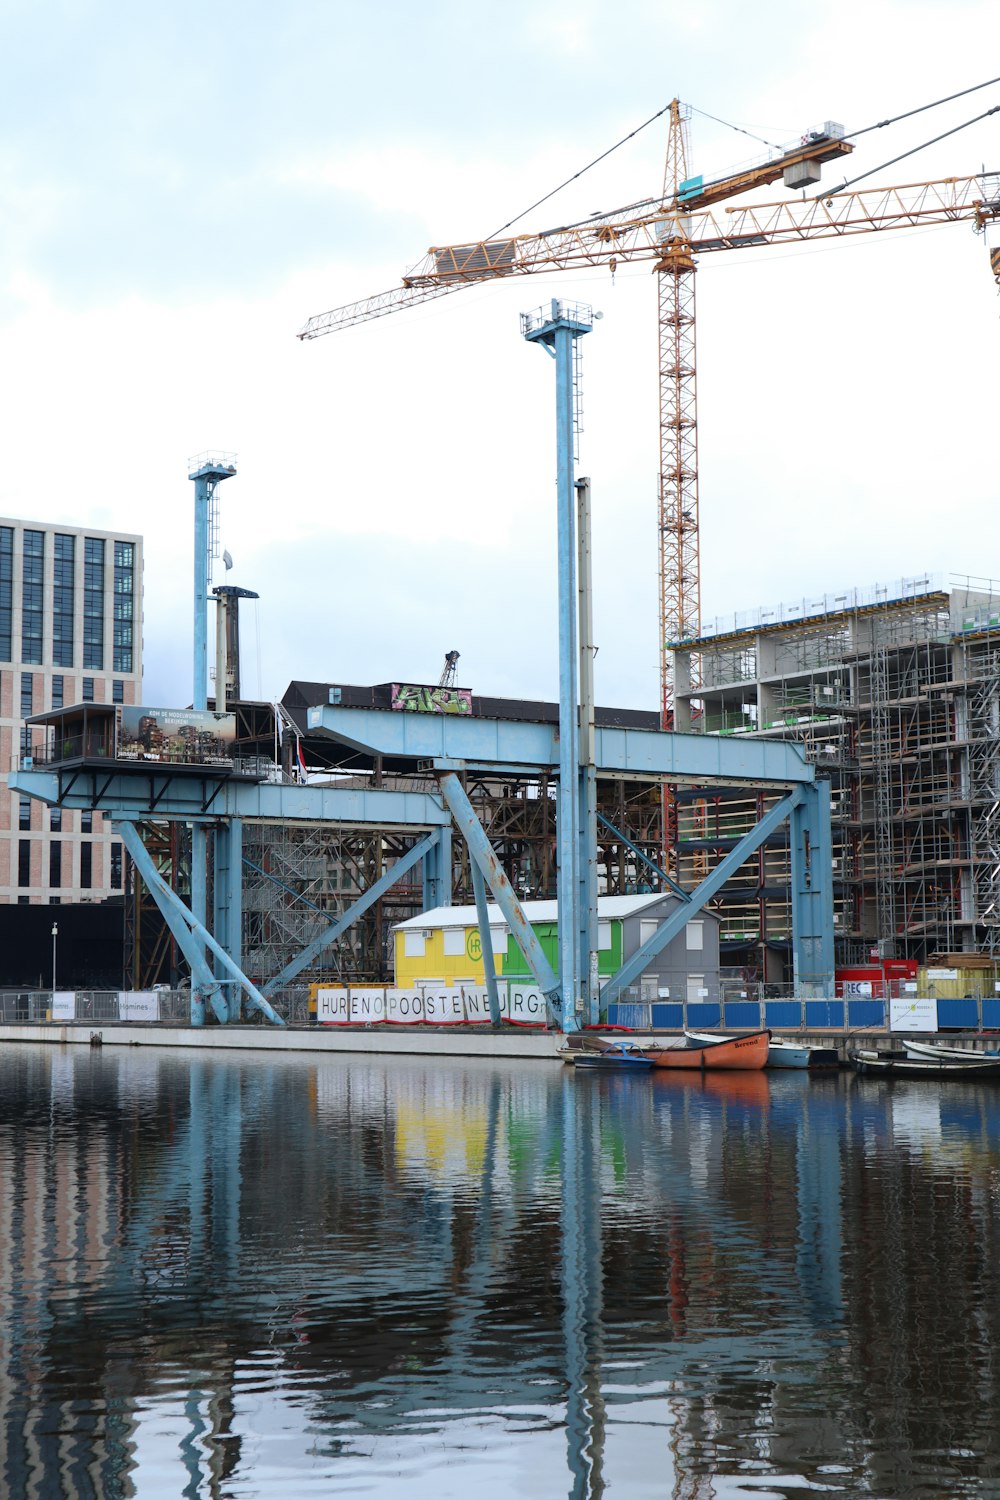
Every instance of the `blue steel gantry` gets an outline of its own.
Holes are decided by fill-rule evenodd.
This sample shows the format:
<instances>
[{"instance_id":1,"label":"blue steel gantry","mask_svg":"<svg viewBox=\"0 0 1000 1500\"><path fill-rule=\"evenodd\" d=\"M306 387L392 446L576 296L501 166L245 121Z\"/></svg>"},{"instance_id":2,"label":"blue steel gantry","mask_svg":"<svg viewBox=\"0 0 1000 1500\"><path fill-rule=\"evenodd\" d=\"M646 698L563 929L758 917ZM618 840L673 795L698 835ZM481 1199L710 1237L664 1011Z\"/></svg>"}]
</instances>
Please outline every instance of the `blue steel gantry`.
<instances>
[{"instance_id":1,"label":"blue steel gantry","mask_svg":"<svg viewBox=\"0 0 1000 1500\"><path fill-rule=\"evenodd\" d=\"M803 999L830 995L833 987L833 913L829 789L794 745L594 725L590 613L589 482L574 477L574 397L578 390L578 339L592 327L591 309L557 302L521 320L524 337L545 347L556 361L559 648L559 724L321 705L308 708L309 734L370 757L388 757L427 780L424 792L275 784L259 762L175 765L116 759L116 708L89 704L35 717L54 743L9 779L10 789L60 808L100 811L118 825L124 843L191 969L191 1024L204 1024L206 1001L221 1025L240 1021L243 1001L279 1025L271 1000L417 863L422 867L424 909L451 904L451 830L458 827L469 850L492 1021L501 1024L485 892L491 891L558 1025L565 1031L599 1023L600 1015L715 894L730 874L787 819L791 846L794 982ZM596 783L598 776L702 786L716 784L771 788L785 794L694 891L678 891L682 904L619 972L599 987L596 968ZM416 838L412 847L290 961L257 986L245 975L242 952L243 827L246 821L402 830ZM552 969L465 789L466 773L494 777L507 774L558 776L559 973ZM215 488L236 472L232 459L204 456L190 476L195 485L194 709L207 707L207 606ZM191 825L191 907L159 875L136 825L154 819ZM207 854L210 839L213 852L212 913L207 912ZM79 734L64 733L68 716Z\"/></svg>"}]
</instances>

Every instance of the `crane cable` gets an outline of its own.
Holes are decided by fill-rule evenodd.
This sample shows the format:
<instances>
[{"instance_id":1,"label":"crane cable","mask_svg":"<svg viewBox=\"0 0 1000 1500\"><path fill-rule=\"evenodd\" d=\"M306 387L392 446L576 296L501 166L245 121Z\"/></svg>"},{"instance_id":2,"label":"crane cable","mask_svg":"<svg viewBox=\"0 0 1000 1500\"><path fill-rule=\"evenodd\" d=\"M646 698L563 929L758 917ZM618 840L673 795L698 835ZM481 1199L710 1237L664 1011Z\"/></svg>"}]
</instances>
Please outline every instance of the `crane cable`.
<instances>
[{"instance_id":1,"label":"crane cable","mask_svg":"<svg viewBox=\"0 0 1000 1500\"><path fill-rule=\"evenodd\" d=\"M1000 78L994 78L984 82L901 114L878 122L862 129L848 133L845 139L854 139L873 130L880 129L930 109L949 102L996 83L1000 82Z\"/></svg>"},{"instance_id":2,"label":"crane cable","mask_svg":"<svg viewBox=\"0 0 1000 1500\"><path fill-rule=\"evenodd\" d=\"M529 213L546 202L567 186L613 153L666 113L671 108L669 103L615 144L541 198L485 238L492 240L517 223Z\"/></svg>"},{"instance_id":3,"label":"crane cable","mask_svg":"<svg viewBox=\"0 0 1000 1500\"><path fill-rule=\"evenodd\" d=\"M813 196L815 201L829 198L840 193L873 175L891 166L1000 111L1000 103L967 121L913 148L850 180L846 180L838 187L832 190L826 190Z\"/></svg>"}]
</instances>

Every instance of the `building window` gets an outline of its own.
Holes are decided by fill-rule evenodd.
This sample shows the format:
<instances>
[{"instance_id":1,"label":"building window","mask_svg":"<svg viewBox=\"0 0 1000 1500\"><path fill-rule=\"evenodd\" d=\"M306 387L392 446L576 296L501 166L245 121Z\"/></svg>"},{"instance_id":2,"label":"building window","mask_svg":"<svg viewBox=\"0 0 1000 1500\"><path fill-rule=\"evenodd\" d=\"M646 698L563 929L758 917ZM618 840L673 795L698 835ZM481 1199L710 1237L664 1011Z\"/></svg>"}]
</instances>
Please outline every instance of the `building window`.
<instances>
[{"instance_id":1,"label":"building window","mask_svg":"<svg viewBox=\"0 0 1000 1500\"><path fill-rule=\"evenodd\" d=\"M31 823L31 810L32 798L25 796L21 796L19 800L19 828L23 830L30 829Z\"/></svg>"},{"instance_id":2,"label":"building window","mask_svg":"<svg viewBox=\"0 0 1000 1500\"><path fill-rule=\"evenodd\" d=\"M18 887L23 888L30 886L30 866L31 844L30 840L19 840L18 847Z\"/></svg>"},{"instance_id":3,"label":"building window","mask_svg":"<svg viewBox=\"0 0 1000 1500\"><path fill-rule=\"evenodd\" d=\"M103 540L94 538L85 538L84 563L84 616L83 669L104 670L104 616L105 544Z\"/></svg>"},{"instance_id":4,"label":"building window","mask_svg":"<svg viewBox=\"0 0 1000 1500\"><path fill-rule=\"evenodd\" d=\"M610 951L613 945L612 940L612 927L610 921L607 922L599 921L598 926L598 951Z\"/></svg>"},{"instance_id":5,"label":"building window","mask_svg":"<svg viewBox=\"0 0 1000 1500\"><path fill-rule=\"evenodd\" d=\"M121 705L124 701L124 682L120 679L115 679L113 683L113 702Z\"/></svg>"},{"instance_id":6,"label":"building window","mask_svg":"<svg viewBox=\"0 0 1000 1500\"><path fill-rule=\"evenodd\" d=\"M110 848L110 888L115 889L121 889L123 883L122 876L122 861L123 847L120 842L113 842Z\"/></svg>"},{"instance_id":7,"label":"building window","mask_svg":"<svg viewBox=\"0 0 1000 1500\"><path fill-rule=\"evenodd\" d=\"M23 537L22 580L21 660L27 663L42 664L43 612L44 532L25 529Z\"/></svg>"},{"instance_id":8,"label":"building window","mask_svg":"<svg viewBox=\"0 0 1000 1500\"><path fill-rule=\"evenodd\" d=\"M85 843L80 846L80 887L85 890L90 889L92 885L92 845Z\"/></svg>"},{"instance_id":9,"label":"building window","mask_svg":"<svg viewBox=\"0 0 1000 1500\"><path fill-rule=\"evenodd\" d=\"M50 810L50 830L54 832L59 832L62 828L62 809L53 806Z\"/></svg>"},{"instance_id":10,"label":"building window","mask_svg":"<svg viewBox=\"0 0 1000 1500\"><path fill-rule=\"evenodd\" d=\"M90 677L84 677L82 681L82 701L86 703L94 701L94 678Z\"/></svg>"},{"instance_id":11,"label":"building window","mask_svg":"<svg viewBox=\"0 0 1000 1500\"><path fill-rule=\"evenodd\" d=\"M0 659L7 661L12 660L12 616L13 594L13 527L3 526L0 530Z\"/></svg>"},{"instance_id":12,"label":"building window","mask_svg":"<svg viewBox=\"0 0 1000 1500\"><path fill-rule=\"evenodd\" d=\"M506 956L508 952L508 945L509 929L505 926L491 926L490 930L492 947L494 956Z\"/></svg>"},{"instance_id":13,"label":"building window","mask_svg":"<svg viewBox=\"0 0 1000 1500\"><path fill-rule=\"evenodd\" d=\"M60 675L54 675L51 680L51 707L54 709L64 707L64 678Z\"/></svg>"},{"instance_id":14,"label":"building window","mask_svg":"<svg viewBox=\"0 0 1000 1500\"><path fill-rule=\"evenodd\" d=\"M113 671L133 672L134 572L134 544L116 540L114 544Z\"/></svg>"},{"instance_id":15,"label":"building window","mask_svg":"<svg viewBox=\"0 0 1000 1500\"><path fill-rule=\"evenodd\" d=\"M62 851L62 845L60 841L54 840L49 843L49 888L58 889L62 883L61 875L62 863L61 855Z\"/></svg>"},{"instance_id":16,"label":"building window","mask_svg":"<svg viewBox=\"0 0 1000 1500\"><path fill-rule=\"evenodd\" d=\"M75 537L67 534L56 534L54 538L53 581L52 652L53 665L71 667L73 663L74 575L75 559Z\"/></svg>"},{"instance_id":17,"label":"building window","mask_svg":"<svg viewBox=\"0 0 1000 1500\"><path fill-rule=\"evenodd\" d=\"M424 931L410 932L404 932L404 956L409 957L425 957L426 941L426 935Z\"/></svg>"},{"instance_id":18,"label":"building window","mask_svg":"<svg viewBox=\"0 0 1000 1500\"><path fill-rule=\"evenodd\" d=\"M689 921L685 927L686 941L686 950L691 951L702 951L704 947L703 930L703 923L699 921Z\"/></svg>"},{"instance_id":19,"label":"building window","mask_svg":"<svg viewBox=\"0 0 1000 1500\"><path fill-rule=\"evenodd\" d=\"M466 936L464 928L446 928L443 933L443 951L445 956L464 956L466 951Z\"/></svg>"},{"instance_id":20,"label":"building window","mask_svg":"<svg viewBox=\"0 0 1000 1500\"><path fill-rule=\"evenodd\" d=\"M29 718L33 712L33 674L29 672L22 672L21 676L20 689L20 715L23 720Z\"/></svg>"},{"instance_id":21,"label":"building window","mask_svg":"<svg viewBox=\"0 0 1000 1500\"><path fill-rule=\"evenodd\" d=\"M92 828L93 815L92 811L82 811L80 815L80 831L83 833L92 833Z\"/></svg>"}]
</instances>

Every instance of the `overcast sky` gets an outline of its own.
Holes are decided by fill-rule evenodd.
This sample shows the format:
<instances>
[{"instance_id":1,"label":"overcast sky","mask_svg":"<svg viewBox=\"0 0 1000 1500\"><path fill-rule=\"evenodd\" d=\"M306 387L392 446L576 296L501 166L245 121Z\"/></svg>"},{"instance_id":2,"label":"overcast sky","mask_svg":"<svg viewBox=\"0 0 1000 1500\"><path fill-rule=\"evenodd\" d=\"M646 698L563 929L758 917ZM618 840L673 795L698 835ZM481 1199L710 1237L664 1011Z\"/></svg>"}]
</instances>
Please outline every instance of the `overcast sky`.
<instances>
[{"instance_id":1,"label":"overcast sky","mask_svg":"<svg viewBox=\"0 0 1000 1500\"><path fill-rule=\"evenodd\" d=\"M583 469L594 482L599 702L654 707L658 698L656 288L648 265L469 289L429 306L305 344L294 336L309 316L393 286L429 246L487 235L678 96L692 106L692 170L717 176L764 149L708 115L780 144L829 118L855 130L1000 74L1000 7L992 0L841 4L510 0L503 7L326 0L178 0L159 6L96 0L0 0L0 391L4 431L0 513L144 533L146 702L190 701L192 498L186 459L208 448L237 451L239 474L222 486L222 540L237 562L229 579L261 593L244 617L245 693L275 696L293 679L436 681L446 649L461 650L459 682L485 694L556 695L553 363L519 337L518 314L557 294L591 303L605 316L585 341ZM1000 306L982 238L959 226L704 257L697 280L703 613L707 616L927 570L1000 576L996 431ZM538 230L655 193L663 178L663 120L518 226ZM871 179L893 184L1000 168L1000 113ZM852 177L1000 102L998 85L858 141Z\"/></svg>"}]
</instances>

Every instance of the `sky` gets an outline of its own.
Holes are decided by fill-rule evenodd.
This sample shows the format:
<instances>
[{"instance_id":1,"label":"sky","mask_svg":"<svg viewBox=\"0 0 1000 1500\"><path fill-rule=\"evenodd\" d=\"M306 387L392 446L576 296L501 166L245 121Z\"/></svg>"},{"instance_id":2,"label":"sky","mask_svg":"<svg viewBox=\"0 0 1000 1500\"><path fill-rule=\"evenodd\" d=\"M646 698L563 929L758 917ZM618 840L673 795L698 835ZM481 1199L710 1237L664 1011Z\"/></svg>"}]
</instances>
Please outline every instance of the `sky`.
<instances>
[{"instance_id":1,"label":"sky","mask_svg":"<svg viewBox=\"0 0 1000 1500\"><path fill-rule=\"evenodd\" d=\"M0 513L145 536L144 701L165 706L190 702L193 515L188 459L207 450L236 452L238 474L220 487L222 543L236 564L227 579L261 594L243 613L244 694L276 697L291 680L436 682L446 650L460 650L458 683L490 696L557 696L554 365L520 337L518 316L556 295L588 303L604 315L583 342L584 417L579 466L593 484L597 702L654 709L658 700L656 295L649 263L488 285L309 343L295 337L309 316L393 287L430 247L489 235L678 97L691 105L691 170L715 177L831 118L853 132L1000 74L1000 9L993 0L846 0L835 8L786 3L510 0L502 7L329 0L178 0L156 7L110 0L0 0ZM703 257L697 275L699 460L704 618L926 572L1000 577L995 420L1000 304L982 237L961 225ZM662 118L517 226L536 231L655 194L662 182L667 129ZM887 185L1000 169L1000 112L869 179ZM849 174L870 170L1000 103L1000 83L859 139Z\"/></svg>"}]
</instances>

